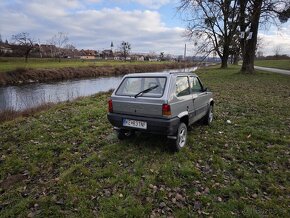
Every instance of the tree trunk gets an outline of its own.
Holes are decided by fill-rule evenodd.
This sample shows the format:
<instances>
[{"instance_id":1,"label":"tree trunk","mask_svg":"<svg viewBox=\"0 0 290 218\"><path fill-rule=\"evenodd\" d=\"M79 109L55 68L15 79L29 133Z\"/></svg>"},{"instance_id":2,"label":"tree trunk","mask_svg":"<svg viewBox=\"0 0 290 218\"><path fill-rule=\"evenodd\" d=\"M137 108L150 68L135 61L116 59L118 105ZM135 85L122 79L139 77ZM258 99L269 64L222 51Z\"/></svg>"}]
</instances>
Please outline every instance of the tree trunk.
<instances>
[{"instance_id":1,"label":"tree trunk","mask_svg":"<svg viewBox=\"0 0 290 218\"><path fill-rule=\"evenodd\" d=\"M233 63L234 65L238 65L239 57L239 55L238 54L234 54L234 58Z\"/></svg>"},{"instance_id":2,"label":"tree trunk","mask_svg":"<svg viewBox=\"0 0 290 218\"><path fill-rule=\"evenodd\" d=\"M241 72L244 73L254 73L254 58L252 58L253 54L253 52L251 48L250 47L250 51L248 51L246 50L243 60L243 63L241 68Z\"/></svg>"},{"instance_id":3,"label":"tree trunk","mask_svg":"<svg viewBox=\"0 0 290 218\"><path fill-rule=\"evenodd\" d=\"M223 69L228 68L228 64L229 52L229 48L226 44L224 47L223 54L221 58L221 68Z\"/></svg>"},{"instance_id":4,"label":"tree trunk","mask_svg":"<svg viewBox=\"0 0 290 218\"><path fill-rule=\"evenodd\" d=\"M25 53L25 62L27 63L28 62L28 58L30 51L31 50L27 50Z\"/></svg>"},{"instance_id":5,"label":"tree trunk","mask_svg":"<svg viewBox=\"0 0 290 218\"><path fill-rule=\"evenodd\" d=\"M244 46L245 44L243 58L243 62L241 70L242 73L254 73L254 62L256 47L257 41L257 37L261 12L262 1L260 0L255 0L254 3L253 7L254 9L250 17L251 23L250 33L252 33L252 36L245 40Z\"/></svg>"}]
</instances>

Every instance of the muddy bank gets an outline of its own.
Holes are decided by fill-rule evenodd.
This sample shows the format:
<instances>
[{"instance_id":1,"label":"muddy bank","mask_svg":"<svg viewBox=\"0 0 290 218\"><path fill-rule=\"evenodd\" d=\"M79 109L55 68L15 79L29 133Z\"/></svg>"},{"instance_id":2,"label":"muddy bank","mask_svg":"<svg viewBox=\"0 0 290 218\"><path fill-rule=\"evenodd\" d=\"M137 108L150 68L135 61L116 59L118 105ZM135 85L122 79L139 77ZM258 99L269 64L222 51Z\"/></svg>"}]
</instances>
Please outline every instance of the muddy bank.
<instances>
[{"instance_id":1,"label":"muddy bank","mask_svg":"<svg viewBox=\"0 0 290 218\"><path fill-rule=\"evenodd\" d=\"M80 78L84 78L104 76L122 75L125 74L130 73L153 72L168 69L180 69L186 67L191 67L195 64L183 63L167 63L165 64L129 64L114 66L94 66L74 68L70 67L65 68L49 69L30 69L20 68L10 72L0 73L0 86L9 85L14 85L27 83L40 82L53 81L69 79Z\"/></svg>"}]
</instances>

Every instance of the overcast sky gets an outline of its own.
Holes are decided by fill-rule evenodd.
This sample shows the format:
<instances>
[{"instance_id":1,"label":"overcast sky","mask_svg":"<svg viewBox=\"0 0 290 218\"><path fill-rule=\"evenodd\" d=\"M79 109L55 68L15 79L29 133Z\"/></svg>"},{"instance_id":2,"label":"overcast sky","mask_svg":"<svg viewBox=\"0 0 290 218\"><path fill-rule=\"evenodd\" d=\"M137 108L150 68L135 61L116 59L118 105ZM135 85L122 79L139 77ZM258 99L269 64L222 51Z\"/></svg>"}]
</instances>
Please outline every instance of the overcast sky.
<instances>
[{"instance_id":1,"label":"overcast sky","mask_svg":"<svg viewBox=\"0 0 290 218\"><path fill-rule=\"evenodd\" d=\"M81 0L0 0L0 33L3 40L7 39L10 41L12 35L22 32L28 32L34 39L38 40L42 43L46 43L46 41L58 32L64 32L68 34L70 42L79 49L94 49L96 50L109 49L112 40L116 50L122 41L127 41L131 43L133 52L154 52L158 53L163 52L177 55L183 53L185 43L187 43L188 55L194 54L194 48L190 42L183 36L185 25L175 11L179 0ZM290 55L290 22L282 25L279 31L274 25L266 30L259 31L262 38L262 50L265 56L274 53L274 48L278 46L281 47L281 52Z\"/></svg>"}]
</instances>

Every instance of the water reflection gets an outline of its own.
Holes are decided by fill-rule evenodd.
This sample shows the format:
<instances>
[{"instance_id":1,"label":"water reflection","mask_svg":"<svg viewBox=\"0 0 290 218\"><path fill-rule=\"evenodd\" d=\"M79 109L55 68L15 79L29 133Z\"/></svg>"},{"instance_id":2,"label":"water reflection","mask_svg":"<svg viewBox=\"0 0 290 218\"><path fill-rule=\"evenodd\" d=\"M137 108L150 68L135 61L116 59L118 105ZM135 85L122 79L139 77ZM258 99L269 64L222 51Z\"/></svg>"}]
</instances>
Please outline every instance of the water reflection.
<instances>
[{"instance_id":1,"label":"water reflection","mask_svg":"<svg viewBox=\"0 0 290 218\"><path fill-rule=\"evenodd\" d=\"M0 87L0 111L9 109L18 110L22 110L38 106L45 103L52 102L59 102L63 101L72 100L78 97L82 96L86 96L116 88L122 77L105 77L103 78L99 78L79 80L72 80L61 82L50 83L29 84L25 85L17 86Z\"/></svg>"}]
</instances>

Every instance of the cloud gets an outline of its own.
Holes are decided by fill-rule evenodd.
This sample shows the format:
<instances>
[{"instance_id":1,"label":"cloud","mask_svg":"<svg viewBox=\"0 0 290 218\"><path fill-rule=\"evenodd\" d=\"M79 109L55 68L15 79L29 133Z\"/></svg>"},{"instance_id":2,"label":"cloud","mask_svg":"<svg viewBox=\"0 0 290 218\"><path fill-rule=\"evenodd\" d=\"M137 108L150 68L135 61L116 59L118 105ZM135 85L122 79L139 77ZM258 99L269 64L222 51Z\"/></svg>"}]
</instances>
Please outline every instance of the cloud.
<instances>
[{"instance_id":1,"label":"cloud","mask_svg":"<svg viewBox=\"0 0 290 218\"><path fill-rule=\"evenodd\" d=\"M67 33L71 42L78 48L95 49L100 50L109 48L112 40L116 49L123 40L132 43L132 51L137 52L147 52L151 51L183 54L184 39L181 35L185 29L177 27L168 27L161 20L160 14L156 11L146 10L138 10L126 11L119 8L106 8L98 10L91 8L87 8L81 1L73 0L60 1L54 0L48 1L32 0L25 2L20 1L16 4L9 4L0 10L1 32L3 39L12 37L10 35L22 32L28 32L30 35L44 43L55 34L60 31ZM166 0L160 1L164 3Z\"/></svg>"},{"instance_id":2,"label":"cloud","mask_svg":"<svg viewBox=\"0 0 290 218\"><path fill-rule=\"evenodd\" d=\"M171 2L173 0L157 0L159 1L153 0L131 0L131 2L135 2L147 7L151 9L157 9L164 5L165 5Z\"/></svg>"},{"instance_id":3,"label":"cloud","mask_svg":"<svg viewBox=\"0 0 290 218\"><path fill-rule=\"evenodd\" d=\"M87 2L92 3L99 3L103 0L86 0Z\"/></svg>"},{"instance_id":4,"label":"cloud","mask_svg":"<svg viewBox=\"0 0 290 218\"><path fill-rule=\"evenodd\" d=\"M262 45L260 50L263 51L264 55L272 55L275 53L275 49L278 47L282 48L281 49L281 54L285 54L290 55L290 24L288 21L288 23L281 25L283 26L279 29L276 28L278 27L272 26L267 32L263 31L262 30L259 34L259 35L262 39Z\"/></svg>"},{"instance_id":5,"label":"cloud","mask_svg":"<svg viewBox=\"0 0 290 218\"><path fill-rule=\"evenodd\" d=\"M132 3L136 3L145 7L145 8L152 9L156 10L163 6L168 4L172 2L174 2L177 0L157 0L159 1L153 0L106 0L108 1L120 3L124 4Z\"/></svg>"}]
</instances>

